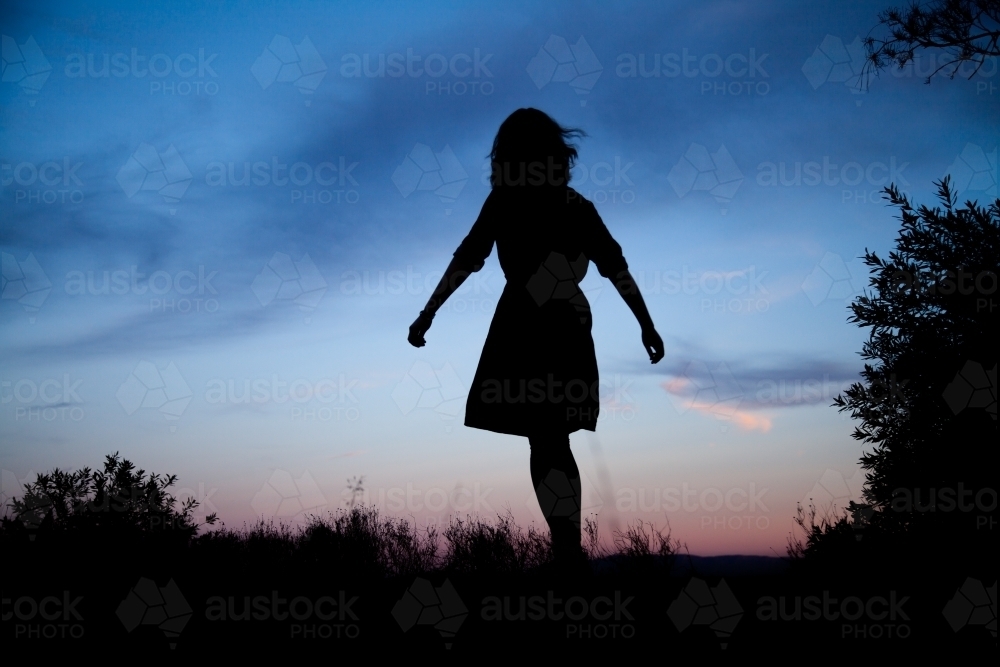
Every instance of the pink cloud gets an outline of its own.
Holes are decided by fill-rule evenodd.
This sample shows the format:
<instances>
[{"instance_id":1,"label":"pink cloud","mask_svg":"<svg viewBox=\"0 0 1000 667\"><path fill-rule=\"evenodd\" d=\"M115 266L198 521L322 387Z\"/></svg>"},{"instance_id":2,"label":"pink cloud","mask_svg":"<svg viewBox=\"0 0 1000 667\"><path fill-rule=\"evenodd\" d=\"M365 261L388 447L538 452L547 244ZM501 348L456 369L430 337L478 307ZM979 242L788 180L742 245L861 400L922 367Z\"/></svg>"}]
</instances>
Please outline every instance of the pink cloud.
<instances>
[{"instance_id":1,"label":"pink cloud","mask_svg":"<svg viewBox=\"0 0 1000 667\"><path fill-rule=\"evenodd\" d=\"M740 409L741 396L713 402L699 401L693 395L694 384L690 379L683 377L676 377L661 384L664 389L670 394L675 405L681 413L692 410L708 415L724 421L731 421L742 430L751 431L756 430L766 434L772 427L772 421L770 417L754 414L749 411Z\"/></svg>"}]
</instances>

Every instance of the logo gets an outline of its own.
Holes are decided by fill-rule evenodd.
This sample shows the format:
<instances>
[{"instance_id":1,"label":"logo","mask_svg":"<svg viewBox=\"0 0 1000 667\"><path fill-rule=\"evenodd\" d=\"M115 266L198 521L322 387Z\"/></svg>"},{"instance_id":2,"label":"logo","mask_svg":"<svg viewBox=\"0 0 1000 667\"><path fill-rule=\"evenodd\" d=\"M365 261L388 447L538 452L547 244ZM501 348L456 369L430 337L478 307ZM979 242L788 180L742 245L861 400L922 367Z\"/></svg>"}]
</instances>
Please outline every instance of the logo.
<instances>
[{"instance_id":1,"label":"logo","mask_svg":"<svg viewBox=\"0 0 1000 667\"><path fill-rule=\"evenodd\" d=\"M35 95L40 91L53 68L44 55L33 36L29 36L25 43L19 46L14 38L6 35L2 35L0 46L0 62L2 62L2 81L18 84L27 95ZM29 105L34 106L36 100L30 99Z\"/></svg>"},{"instance_id":2,"label":"logo","mask_svg":"<svg viewBox=\"0 0 1000 667\"><path fill-rule=\"evenodd\" d=\"M569 45L564 37L551 35L527 66L526 71L539 90L552 82L565 82L579 95L589 94L603 71L603 67L582 35L574 45ZM585 106L587 101L581 100L581 106Z\"/></svg>"},{"instance_id":3,"label":"logo","mask_svg":"<svg viewBox=\"0 0 1000 667\"><path fill-rule=\"evenodd\" d=\"M415 191L433 191L443 203L453 203L460 194L468 179L468 174L459 162L449 145L445 145L441 152L435 153L428 145L417 143L392 174L392 181L405 199Z\"/></svg>"},{"instance_id":4,"label":"logo","mask_svg":"<svg viewBox=\"0 0 1000 667\"><path fill-rule=\"evenodd\" d=\"M691 361L681 375L666 383L665 387L672 404L680 415L691 409L708 413L720 420L729 420L735 415L744 396L743 390L726 364L723 361L711 368L703 361Z\"/></svg>"},{"instance_id":5,"label":"logo","mask_svg":"<svg viewBox=\"0 0 1000 667\"><path fill-rule=\"evenodd\" d=\"M590 261L582 252L576 260L570 263L562 253L551 252L547 259L540 265L538 271L527 281L526 288L536 303L540 307L550 300L565 300L570 302L581 315L580 319L581 323L586 323L590 313L589 303L584 293L580 290L579 283L585 277ZM595 289L590 291L595 298L600 295L600 289Z\"/></svg>"},{"instance_id":6,"label":"logo","mask_svg":"<svg viewBox=\"0 0 1000 667\"><path fill-rule=\"evenodd\" d=\"M721 213L725 215L728 206L742 182L744 177L723 144L715 153L709 153L703 145L692 143L688 150L669 172L667 179L680 199L692 191L708 191L715 199L720 206Z\"/></svg>"},{"instance_id":7,"label":"logo","mask_svg":"<svg viewBox=\"0 0 1000 667\"><path fill-rule=\"evenodd\" d=\"M801 287L814 307L828 300L846 300L862 293L865 283L867 272L863 263L859 259L846 265L841 256L827 251L820 262L806 278Z\"/></svg>"},{"instance_id":8,"label":"logo","mask_svg":"<svg viewBox=\"0 0 1000 667\"><path fill-rule=\"evenodd\" d=\"M445 640L445 648L449 650L452 646L452 640L468 615L468 610L454 587L447 578L440 587L434 587L429 580L417 576L412 584L395 604L391 612L404 634L417 625L429 625L434 627Z\"/></svg>"},{"instance_id":9,"label":"logo","mask_svg":"<svg viewBox=\"0 0 1000 667\"><path fill-rule=\"evenodd\" d=\"M954 632L958 632L967 625L985 626L996 639L997 633L997 585L996 581L988 590L980 580L969 577L955 593L953 597L945 606L942 613Z\"/></svg>"},{"instance_id":10,"label":"logo","mask_svg":"<svg viewBox=\"0 0 1000 667\"><path fill-rule=\"evenodd\" d=\"M668 608L667 614L679 632L683 632L690 626L708 625L721 641L721 649L727 649L728 640L743 616L743 609L723 578L718 585L710 588L706 582L698 578L692 578Z\"/></svg>"},{"instance_id":11,"label":"logo","mask_svg":"<svg viewBox=\"0 0 1000 667\"><path fill-rule=\"evenodd\" d=\"M865 477L864 472L859 468L849 480L842 473L828 468L801 501L802 507L808 507L810 503L819 508L842 508L847 508L850 502L861 502Z\"/></svg>"},{"instance_id":12,"label":"logo","mask_svg":"<svg viewBox=\"0 0 1000 667\"><path fill-rule=\"evenodd\" d=\"M984 408L995 421L997 417L996 395L997 387L997 364L989 372L984 369L982 364L969 360L963 367L943 392L943 397L955 416L967 408Z\"/></svg>"},{"instance_id":13,"label":"logo","mask_svg":"<svg viewBox=\"0 0 1000 667\"><path fill-rule=\"evenodd\" d=\"M20 303L28 314L30 323L35 324L35 316L51 291L52 285L38 263L33 254L29 254L23 261L18 262L13 254L1 253L0 261L0 299L7 300L15 300Z\"/></svg>"},{"instance_id":14,"label":"logo","mask_svg":"<svg viewBox=\"0 0 1000 667\"><path fill-rule=\"evenodd\" d=\"M173 145L169 145L164 153L158 153L155 147L147 143L141 143L136 150L118 172L116 179L129 200L140 191L154 190L163 197L164 202L171 204L179 202L185 193L193 178L192 174ZM172 215L177 209L170 209Z\"/></svg>"},{"instance_id":15,"label":"logo","mask_svg":"<svg viewBox=\"0 0 1000 667\"><path fill-rule=\"evenodd\" d=\"M116 397L129 416L141 408L156 408L168 420L178 420L191 400L193 393L172 361L160 372L152 362L141 360L116 393ZM176 430L176 426L171 426L171 431Z\"/></svg>"},{"instance_id":16,"label":"logo","mask_svg":"<svg viewBox=\"0 0 1000 667\"><path fill-rule=\"evenodd\" d=\"M951 182L955 195L961 195L965 193L978 193L988 199L996 198L998 191L998 180L997 148L987 154L979 145L967 143L962 152L955 159L948 169L945 175L951 177Z\"/></svg>"},{"instance_id":17,"label":"logo","mask_svg":"<svg viewBox=\"0 0 1000 667\"><path fill-rule=\"evenodd\" d=\"M158 587L152 579L141 577L116 610L116 614L129 634L141 625L156 625L168 639L171 650L176 648L176 641L194 612L172 578L165 587Z\"/></svg>"},{"instance_id":18,"label":"logo","mask_svg":"<svg viewBox=\"0 0 1000 667\"><path fill-rule=\"evenodd\" d=\"M574 524L579 525L581 508L576 498L581 492L581 480L577 478L571 480L563 470L551 469L546 477L536 488L536 492L543 515L547 518L569 518Z\"/></svg>"},{"instance_id":19,"label":"logo","mask_svg":"<svg viewBox=\"0 0 1000 667\"><path fill-rule=\"evenodd\" d=\"M860 38L856 36L853 42L845 46L841 39L828 34L802 66L802 70L814 91L827 82L842 83L850 88L852 94L859 95L865 92L860 80L866 58L864 48ZM861 106L861 100L856 100L856 105Z\"/></svg>"},{"instance_id":20,"label":"logo","mask_svg":"<svg viewBox=\"0 0 1000 667\"><path fill-rule=\"evenodd\" d=\"M450 364L446 363L439 370L434 370L428 362L418 360L392 391L391 397L404 416L419 408L431 409L446 420L454 420L463 407L463 400L467 394L463 384Z\"/></svg>"},{"instance_id":21,"label":"logo","mask_svg":"<svg viewBox=\"0 0 1000 667\"><path fill-rule=\"evenodd\" d=\"M14 472L4 469L0 471L0 516L7 517L10 510L10 502L20 495L22 498L26 495L24 486L32 484L36 480L36 475L33 471L29 471L25 477L20 479Z\"/></svg>"},{"instance_id":22,"label":"logo","mask_svg":"<svg viewBox=\"0 0 1000 667\"><path fill-rule=\"evenodd\" d=\"M299 260L294 262L288 254L276 252L253 281L251 289L263 307L275 300L290 301L297 305L302 312L308 314L304 321L308 324L311 320L310 314L315 310L327 289L327 283L307 253Z\"/></svg>"},{"instance_id":23,"label":"logo","mask_svg":"<svg viewBox=\"0 0 1000 667\"><path fill-rule=\"evenodd\" d=\"M581 476L577 479L570 479L563 471L552 469L535 490L526 500L525 505L534 519L546 524L549 518L568 518L576 525L580 525L584 515L598 515L604 507L604 500L590 476L581 470Z\"/></svg>"},{"instance_id":24,"label":"logo","mask_svg":"<svg viewBox=\"0 0 1000 667\"><path fill-rule=\"evenodd\" d=\"M276 469L250 502L256 514L296 520L303 518L307 512L315 512L327 505L327 501L309 472L305 471L299 478L294 479L288 471Z\"/></svg>"},{"instance_id":25,"label":"logo","mask_svg":"<svg viewBox=\"0 0 1000 667\"><path fill-rule=\"evenodd\" d=\"M327 67L310 39L306 37L297 45L293 45L289 38L281 35L276 35L251 67L251 72L263 89L267 89L274 83L292 83L302 94L309 95L314 94L327 72ZM306 106L310 106L310 101L306 100Z\"/></svg>"},{"instance_id":26,"label":"logo","mask_svg":"<svg viewBox=\"0 0 1000 667\"><path fill-rule=\"evenodd\" d=\"M849 510L852 518L851 526L855 531L855 541L860 541L863 536L862 531L874 515L874 509L863 500L863 486L865 482L864 472L859 468L849 480L839 472L828 468L813 487L799 503L802 508L811 507L832 516L840 514L841 510Z\"/></svg>"}]
</instances>

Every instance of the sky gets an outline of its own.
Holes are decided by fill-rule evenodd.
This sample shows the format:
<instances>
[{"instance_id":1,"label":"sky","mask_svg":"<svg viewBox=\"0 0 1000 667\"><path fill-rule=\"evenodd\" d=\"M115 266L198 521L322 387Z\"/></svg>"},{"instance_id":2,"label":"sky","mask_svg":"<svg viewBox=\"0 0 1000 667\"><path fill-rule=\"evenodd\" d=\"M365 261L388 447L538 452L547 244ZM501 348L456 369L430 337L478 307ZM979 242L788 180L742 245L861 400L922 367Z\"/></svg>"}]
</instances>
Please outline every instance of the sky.
<instances>
[{"instance_id":1,"label":"sky","mask_svg":"<svg viewBox=\"0 0 1000 667\"><path fill-rule=\"evenodd\" d=\"M424 526L510 511L522 525L544 526L529 480L527 439L463 427L464 402L504 279L495 255L442 307L421 350L408 345L405 335L489 193L487 155L500 122L517 107L539 107L564 125L584 129L573 185L593 203L622 248L667 347L664 361L650 366L634 319L609 283L592 270L582 285L593 307L603 409L596 433L577 432L571 440L583 474L584 513L597 519L602 536L641 520L669 530L695 554L783 554L798 502L838 508L860 495L862 444L851 438L854 423L829 404L859 374L865 331L848 322L848 305L868 284L863 252L888 253L899 222L879 194L890 181L921 203L933 204L934 181L950 173L963 198L996 197L999 78L994 60L973 76L925 78L941 56L924 52L906 71L885 72L860 89L861 40L876 24L879 2L766 2L332 3L39 3L4 7L0 120L2 295L0 302L0 464L5 502L38 472L98 465L115 451L150 471L178 474L176 490L236 528L261 516L295 523L349 503L351 479L363 478L357 499Z\"/></svg>"}]
</instances>

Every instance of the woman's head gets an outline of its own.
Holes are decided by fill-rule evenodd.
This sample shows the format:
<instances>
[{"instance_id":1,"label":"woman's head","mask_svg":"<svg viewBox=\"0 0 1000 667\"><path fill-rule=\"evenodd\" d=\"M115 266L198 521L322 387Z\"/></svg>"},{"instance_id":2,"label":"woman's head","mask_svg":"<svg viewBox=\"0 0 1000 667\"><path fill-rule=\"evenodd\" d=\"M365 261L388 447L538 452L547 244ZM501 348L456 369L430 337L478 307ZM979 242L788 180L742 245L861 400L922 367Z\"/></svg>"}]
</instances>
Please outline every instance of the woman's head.
<instances>
[{"instance_id":1,"label":"woman's head","mask_svg":"<svg viewBox=\"0 0 1000 667\"><path fill-rule=\"evenodd\" d=\"M495 138L490 156L492 165L491 181L493 186L541 185L562 186L569 182L571 169L577 157L577 149L567 141L585 135L581 130L564 128L542 111L532 108L521 108L512 113L501 125Z\"/></svg>"}]
</instances>

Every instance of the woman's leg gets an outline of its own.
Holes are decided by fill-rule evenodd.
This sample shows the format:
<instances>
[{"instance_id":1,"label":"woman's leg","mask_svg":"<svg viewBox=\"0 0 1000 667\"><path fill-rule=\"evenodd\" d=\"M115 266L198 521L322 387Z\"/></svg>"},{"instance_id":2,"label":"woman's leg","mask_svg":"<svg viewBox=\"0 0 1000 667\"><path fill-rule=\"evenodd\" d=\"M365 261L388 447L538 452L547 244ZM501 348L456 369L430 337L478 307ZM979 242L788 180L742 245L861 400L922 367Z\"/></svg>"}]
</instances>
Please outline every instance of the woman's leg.
<instances>
[{"instance_id":1,"label":"woman's leg","mask_svg":"<svg viewBox=\"0 0 1000 667\"><path fill-rule=\"evenodd\" d=\"M568 434L529 436L529 443L531 447L530 466L531 477L538 501L550 529L554 555L557 559L572 558L581 555L581 483L579 470L570 448Z\"/></svg>"}]
</instances>

